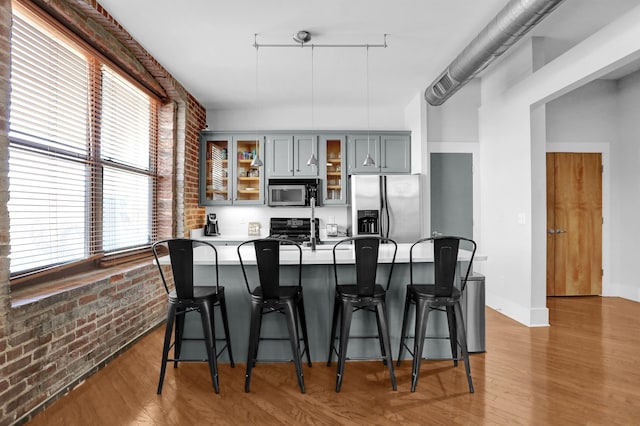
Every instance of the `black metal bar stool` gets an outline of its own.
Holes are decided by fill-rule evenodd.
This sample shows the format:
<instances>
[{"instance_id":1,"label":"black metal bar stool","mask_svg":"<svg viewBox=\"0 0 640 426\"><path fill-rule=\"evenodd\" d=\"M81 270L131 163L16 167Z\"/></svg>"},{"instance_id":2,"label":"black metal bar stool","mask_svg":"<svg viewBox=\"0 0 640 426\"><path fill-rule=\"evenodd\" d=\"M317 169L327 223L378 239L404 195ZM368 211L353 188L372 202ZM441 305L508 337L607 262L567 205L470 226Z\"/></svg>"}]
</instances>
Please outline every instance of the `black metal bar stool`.
<instances>
[{"instance_id":1,"label":"black metal bar stool","mask_svg":"<svg viewBox=\"0 0 640 426\"><path fill-rule=\"evenodd\" d=\"M450 344L455 367L458 362L458 343L464 360L467 379L470 393L474 392L470 369L464 320L462 314L460 300L468 279L476 249L476 243L472 240L463 237L441 236L421 239L415 242L410 248L410 282L407 286L404 309L399 352L397 362L399 367L405 348L413 355L411 392L415 392L419 375L425 338L428 319L431 310L446 311L448 323ZM422 283L414 282L413 265L413 249L425 243L433 243L434 275L431 281L428 277L421 277ZM455 287L455 278L458 260L458 254L461 242L469 245L471 255L466 268L466 272L461 276L461 288ZM409 310L412 305L416 305L415 320L415 327L413 351L408 348L405 341L409 337L406 332Z\"/></svg>"},{"instance_id":2,"label":"black metal bar stool","mask_svg":"<svg viewBox=\"0 0 640 426\"><path fill-rule=\"evenodd\" d=\"M302 364L302 357L306 351L308 366L312 366L310 355L301 282L302 270L302 249L298 244L290 240L270 238L248 240L238 246L237 250L246 286L251 298L251 321L245 381L245 392L249 392L252 370L258 361L259 340L267 339L260 336L263 314L278 313L285 315L288 330L291 349L299 386L302 393L305 392ZM298 268L297 286L280 286L280 250L282 245L297 252ZM253 244L257 268L259 285L252 290L249 283L246 265L242 255L243 247ZM304 350L300 350L299 324L302 330L302 339L304 343ZM288 340L285 338L269 338L269 340ZM245 260L247 255L245 250Z\"/></svg>"},{"instance_id":3,"label":"black metal bar stool","mask_svg":"<svg viewBox=\"0 0 640 426\"><path fill-rule=\"evenodd\" d=\"M389 288L397 251L397 244L391 239L374 236L356 237L344 239L335 244L333 248L333 256L335 287L335 296L329 352L327 366L331 365L334 352L338 353L338 362L336 384L336 392L340 391L343 378L349 338L377 338L380 344L381 356L389 370L393 390L397 389L391 354L389 331L386 316L386 293ZM352 244L355 254L356 282L352 284L340 284L338 278L336 252L339 246L345 244ZM350 336L351 321L353 312L360 310L375 312L376 316L378 332L378 336ZM376 283L379 248L381 243L393 244L393 256L387 282L385 287ZM336 331L338 327L338 318L340 318L340 331L338 351L335 347Z\"/></svg>"},{"instance_id":4,"label":"black metal bar stool","mask_svg":"<svg viewBox=\"0 0 640 426\"><path fill-rule=\"evenodd\" d=\"M235 366L233 358L228 323L224 289L219 283L218 260L216 248L211 244L206 242L187 239L169 239L153 243L152 250L166 291L168 295L168 310L159 383L157 393L161 394L167 362L173 362L176 369L179 362L208 362L215 393L219 393L217 359L226 348L231 366ZM207 352L207 359L181 359L181 351L184 338L184 326L185 314L194 311L199 312L203 330L204 338L194 340L204 340ZM205 250L209 250L215 262L215 285L195 285L193 271L194 251L195 247L201 247ZM164 254L168 252L170 259L174 289L170 290L158 257ZM216 306L220 307L225 335L225 339L215 339L214 308ZM216 349L216 340L225 340L225 345L218 353ZM170 348L174 347L174 358L168 359ZM173 343L171 343L171 337L175 322L175 334Z\"/></svg>"}]
</instances>

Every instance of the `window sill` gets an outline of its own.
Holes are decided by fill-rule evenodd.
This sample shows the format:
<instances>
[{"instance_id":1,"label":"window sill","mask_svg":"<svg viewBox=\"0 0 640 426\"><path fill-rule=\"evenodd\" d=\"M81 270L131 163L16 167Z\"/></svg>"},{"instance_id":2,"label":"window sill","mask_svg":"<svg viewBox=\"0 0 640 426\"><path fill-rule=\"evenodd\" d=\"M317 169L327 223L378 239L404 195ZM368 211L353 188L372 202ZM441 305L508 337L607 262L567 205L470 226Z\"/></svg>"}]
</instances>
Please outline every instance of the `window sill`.
<instances>
[{"instance_id":1,"label":"window sill","mask_svg":"<svg viewBox=\"0 0 640 426\"><path fill-rule=\"evenodd\" d=\"M153 264L152 259L147 258L145 259L106 268L102 268L80 273L77 273L67 277L55 279L39 284L31 285L20 288L11 288L11 307L14 308L37 302L54 296L63 293L106 279L114 275L128 272L149 265Z\"/></svg>"}]
</instances>

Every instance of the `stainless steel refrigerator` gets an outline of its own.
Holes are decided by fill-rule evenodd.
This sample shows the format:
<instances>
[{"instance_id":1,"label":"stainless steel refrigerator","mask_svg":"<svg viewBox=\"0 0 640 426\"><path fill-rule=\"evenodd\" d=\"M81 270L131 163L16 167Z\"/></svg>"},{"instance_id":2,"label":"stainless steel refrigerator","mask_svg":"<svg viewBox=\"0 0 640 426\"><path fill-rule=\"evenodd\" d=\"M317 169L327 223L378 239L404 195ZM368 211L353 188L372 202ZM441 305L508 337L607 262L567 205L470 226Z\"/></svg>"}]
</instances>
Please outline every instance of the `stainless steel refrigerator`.
<instances>
[{"instance_id":1,"label":"stainless steel refrigerator","mask_svg":"<svg viewBox=\"0 0 640 426\"><path fill-rule=\"evenodd\" d=\"M422 205L421 174L411 175L351 175L350 180L350 193L351 199L349 215L349 223L353 236L378 235L392 239L399 243L406 243L413 242L422 237Z\"/></svg>"}]
</instances>

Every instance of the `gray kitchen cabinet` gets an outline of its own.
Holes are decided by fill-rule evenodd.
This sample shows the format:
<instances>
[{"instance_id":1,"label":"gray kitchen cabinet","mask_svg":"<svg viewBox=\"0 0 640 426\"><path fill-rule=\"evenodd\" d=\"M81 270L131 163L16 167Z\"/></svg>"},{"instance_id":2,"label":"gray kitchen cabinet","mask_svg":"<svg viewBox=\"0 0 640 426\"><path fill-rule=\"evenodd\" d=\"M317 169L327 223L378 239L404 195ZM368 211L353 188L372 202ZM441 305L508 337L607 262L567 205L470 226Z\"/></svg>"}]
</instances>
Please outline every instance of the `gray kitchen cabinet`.
<instances>
[{"instance_id":1,"label":"gray kitchen cabinet","mask_svg":"<svg viewBox=\"0 0 640 426\"><path fill-rule=\"evenodd\" d=\"M318 176L318 168L315 166L308 166L307 162L313 152L317 159L318 153L317 136L309 134L291 135L281 134L283 135L268 135L266 142L266 152L267 150L266 165L267 173L268 177L314 176Z\"/></svg>"},{"instance_id":2,"label":"gray kitchen cabinet","mask_svg":"<svg viewBox=\"0 0 640 426\"><path fill-rule=\"evenodd\" d=\"M212 132L201 132L200 139L200 168L199 191L200 205L257 205L264 204L264 178L261 167L252 166L251 163L256 155L264 156L263 149L263 140L261 136L250 135L217 134Z\"/></svg>"},{"instance_id":3,"label":"gray kitchen cabinet","mask_svg":"<svg viewBox=\"0 0 640 426\"><path fill-rule=\"evenodd\" d=\"M349 174L390 174L395 173L399 174L410 173L410 136L409 132L395 132L389 133L352 134L348 136L348 153L349 165L348 170ZM376 163L372 166L365 166L363 164L368 152Z\"/></svg>"},{"instance_id":4,"label":"gray kitchen cabinet","mask_svg":"<svg viewBox=\"0 0 640 426\"><path fill-rule=\"evenodd\" d=\"M385 174L390 173L410 173L411 166L410 161L411 143L409 135L394 135L382 134L380 137L380 161L381 173Z\"/></svg>"},{"instance_id":5,"label":"gray kitchen cabinet","mask_svg":"<svg viewBox=\"0 0 640 426\"><path fill-rule=\"evenodd\" d=\"M337 136L319 135L319 164L320 176L324 182L322 189L323 205L338 205L347 203L347 195L346 148L346 138L343 136Z\"/></svg>"},{"instance_id":6,"label":"gray kitchen cabinet","mask_svg":"<svg viewBox=\"0 0 640 426\"><path fill-rule=\"evenodd\" d=\"M348 136L348 174L380 174L380 137L374 134L353 134ZM376 163L371 166L364 166L363 164L368 153L369 153Z\"/></svg>"}]
</instances>

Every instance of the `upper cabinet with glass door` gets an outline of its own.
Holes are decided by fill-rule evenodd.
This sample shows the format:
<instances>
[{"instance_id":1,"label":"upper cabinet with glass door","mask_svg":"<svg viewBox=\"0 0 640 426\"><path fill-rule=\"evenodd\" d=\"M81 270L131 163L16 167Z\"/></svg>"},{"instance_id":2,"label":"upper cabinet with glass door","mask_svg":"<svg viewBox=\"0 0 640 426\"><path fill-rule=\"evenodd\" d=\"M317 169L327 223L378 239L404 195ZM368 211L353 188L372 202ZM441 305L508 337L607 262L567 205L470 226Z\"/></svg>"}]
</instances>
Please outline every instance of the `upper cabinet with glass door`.
<instances>
[{"instance_id":1,"label":"upper cabinet with glass door","mask_svg":"<svg viewBox=\"0 0 640 426\"><path fill-rule=\"evenodd\" d=\"M232 204L232 182L229 178L232 168L232 162L229 158L231 154L232 138L230 135L211 135L203 132L201 135L200 152L200 205L223 204Z\"/></svg>"},{"instance_id":2,"label":"upper cabinet with glass door","mask_svg":"<svg viewBox=\"0 0 640 426\"><path fill-rule=\"evenodd\" d=\"M262 167L255 164L254 157L263 156L261 138L254 136L240 136L220 134L214 134L210 132L202 132L200 146L200 205L264 204L264 191Z\"/></svg>"},{"instance_id":3,"label":"upper cabinet with glass door","mask_svg":"<svg viewBox=\"0 0 640 426\"><path fill-rule=\"evenodd\" d=\"M319 167L321 171L321 176L324 180L323 191L323 205L343 204L347 204L346 165L345 136L327 136L321 135L319 138L319 147L320 155Z\"/></svg>"},{"instance_id":4,"label":"upper cabinet with glass door","mask_svg":"<svg viewBox=\"0 0 640 426\"><path fill-rule=\"evenodd\" d=\"M234 195L233 204L264 204L263 165L261 159L259 164L255 164L258 159L264 158L262 137L250 136L234 137L234 157L236 162L235 175Z\"/></svg>"}]
</instances>

